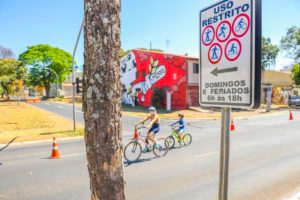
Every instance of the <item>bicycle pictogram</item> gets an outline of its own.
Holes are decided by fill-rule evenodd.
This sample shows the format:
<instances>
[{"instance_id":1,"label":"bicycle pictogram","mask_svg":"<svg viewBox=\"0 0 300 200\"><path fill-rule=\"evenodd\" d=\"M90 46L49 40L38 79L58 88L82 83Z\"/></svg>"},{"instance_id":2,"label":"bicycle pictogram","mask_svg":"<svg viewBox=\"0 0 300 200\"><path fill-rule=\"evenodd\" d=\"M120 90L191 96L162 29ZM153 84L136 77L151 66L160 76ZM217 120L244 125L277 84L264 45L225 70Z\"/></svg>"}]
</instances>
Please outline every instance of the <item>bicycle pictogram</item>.
<instances>
[{"instance_id":1,"label":"bicycle pictogram","mask_svg":"<svg viewBox=\"0 0 300 200\"><path fill-rule=\"evenodd\" d=\"M250 27L250 18L247 14L243 13L239 15L233 20L232 26L233 34L237 37L243 37L248 31Z\"/></svg>"}]
</instances>

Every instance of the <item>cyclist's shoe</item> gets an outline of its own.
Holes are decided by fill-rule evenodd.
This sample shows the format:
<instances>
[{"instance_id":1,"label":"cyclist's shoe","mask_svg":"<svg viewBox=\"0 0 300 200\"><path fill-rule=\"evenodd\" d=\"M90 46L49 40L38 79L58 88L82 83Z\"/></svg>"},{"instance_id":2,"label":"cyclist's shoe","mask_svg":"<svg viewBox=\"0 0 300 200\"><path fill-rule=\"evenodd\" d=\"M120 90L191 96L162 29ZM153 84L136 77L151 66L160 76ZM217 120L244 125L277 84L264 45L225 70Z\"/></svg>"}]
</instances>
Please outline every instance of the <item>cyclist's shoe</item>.
<instances>
[{"instance_id":1,"label":"cyclist's shoe","mask_svg":"<svg viewBox=\"0 0 300 200\"><path fill-rule=\"evenodd\" d=\"M145 153L149 152L149 151L148 147L145 147L142 152Z\"/></svg>"},{"instance_id":2,"label":"cyclist's shoe","mask_svg":"<svg viewBox=\"0 0 300 200\"><path fill-rule=\"evenodd\" d=\"M179 145L182 145L182 140L178 140Z\"/></svg>"},{"instance_id":3,"label":"cyclist's shoe","mask_svg":"<svg viewBox=\"0 0 300 200\"><path fill-rule=\"evenodd\" d=\"M153 148L160 149L162 148L162 145L158 142L156 143L154 143Z\"/></svg>"}]
</instances>

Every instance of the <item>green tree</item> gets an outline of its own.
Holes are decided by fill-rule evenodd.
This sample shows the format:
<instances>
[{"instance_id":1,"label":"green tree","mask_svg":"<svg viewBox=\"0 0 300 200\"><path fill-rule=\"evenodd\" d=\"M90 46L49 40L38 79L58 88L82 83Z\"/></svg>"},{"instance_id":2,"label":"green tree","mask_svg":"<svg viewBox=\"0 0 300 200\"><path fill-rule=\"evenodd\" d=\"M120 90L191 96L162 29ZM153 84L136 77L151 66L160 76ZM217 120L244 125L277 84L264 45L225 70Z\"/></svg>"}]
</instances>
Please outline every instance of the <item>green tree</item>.
<instances>
[{"instance_id":1,"label":"green tree","mask_svg":"<svg viewBox=\"0 0 300 200\"><path fill-rule=\"evenodd\" d=\"M300 59L300 27L293 26L289 28L288 29L286 34L281 40L281 48L287 52L287 56L295 60L295 61L299 61Z\"/></svg>"},{"instance_id":2,"label":"green tree","mask_svg":"<svg viewBox=\"0 0 300 200\"><path fill-rule=\"evenodd\" d=\"M292 69L292 78L294 81L296 85L300 85L300 64L295 64Z\"/></svg>"},{"instance_id":3,"label":"green tree","mask_svg":"<svg viewBox=\"0 0 300 200\"><path fill-rule=\"evenodd\" d=\"M119 52L119 57L121 58L125 56L126 55L132 51L130 50L125 50L121 48Z\"/></svg>"},{"instance_id":4,"label":"green tree","mask_svg":"<svg viewBox=\"0 0 300 200\"><path fill-rule=\"evenodd\" d=\"M5 96L6 94L8 101L9 99L9 95L14 91L13 89L13 85L14 81L19 80L24 80L26 72L26 69L23 64L19 61L15 59L10 58L6 58L4 59L0 59L0 83L2 90L2 98L4 94Z\"/></svg>"},{"instance_id":5,"label":"green tree","mask_svg":"<svg viewBox=\"0 0 300 200\"><path fill-rule=\"evenodd\" d=\"M279 52L279 48L271 43L271 39L269 38L262 37L262 68L265 69L271 66L276 64L276 58Z\"/></svg>"},{"instance_id":6,"label":"green tree","mask_svg":"<svg viewBox=\"0 0 300 200\"><path fill-rule=\"evenodd\" d=\"M19 57L20 61L29 66L29 72L28 77L29 85L36 86L41 86L45 87L46 91L46 97L49 97L51 83L57 82L56 73L59 78L59 83L65 80L67 74L69 74L71 70L72 56L71 54L61 49L45 44L41 44L33 46L27 47L27 51L23 52ZM56 74L53 72L55 70Z\"/></svg>"},{"instance_id":7,"label":"green tree","mask_svg":"<svg viewBox=\"0 0 300 200\"><path fill-rule=\"evenodd\" d=\"M151 51L161 52L165 52L164 51L160 49L154 49L156 48L153 49L152 47ZM139 50L143 50L150 51L150 49L146 48L136 48Z\"/></svg>"}]
</instances>

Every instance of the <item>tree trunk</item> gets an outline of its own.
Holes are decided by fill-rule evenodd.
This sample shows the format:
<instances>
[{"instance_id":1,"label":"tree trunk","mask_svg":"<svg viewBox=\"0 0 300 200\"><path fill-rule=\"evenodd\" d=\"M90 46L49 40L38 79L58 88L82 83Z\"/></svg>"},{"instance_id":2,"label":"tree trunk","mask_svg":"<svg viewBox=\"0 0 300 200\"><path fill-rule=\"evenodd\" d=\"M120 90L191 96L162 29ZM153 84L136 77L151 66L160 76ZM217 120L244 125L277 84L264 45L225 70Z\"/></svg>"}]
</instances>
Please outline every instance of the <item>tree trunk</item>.
<instances>
[{"instance_id":1,"label":"tree trunk","mask_svg":"<svg viewBox=\"0 0 300 200\"><path fill-rule=\"evenodd\" d=\"M47 98L51 97L50 96L50 92L51 86L49 85L45 85L46 97Z\"/></svg>"},{"instance_id":2,"label":"tree trunk","mask_svg":"<svg viewBox=\"0 0 300 200\"><path fill-rule=\"evenodd\" d=\"M91 200L125 200L124 183L124 174L122 154L123 151L122 146L121 123L121 88L119 62L119 58L118 53L120 49L120 0L85 0L84 10L85 14L84 43L84 56L85 62L83 80L83 105L85 124L85 134L86 152L88 163L88 169L90 178Z\"/></svg>"}]
</instances>

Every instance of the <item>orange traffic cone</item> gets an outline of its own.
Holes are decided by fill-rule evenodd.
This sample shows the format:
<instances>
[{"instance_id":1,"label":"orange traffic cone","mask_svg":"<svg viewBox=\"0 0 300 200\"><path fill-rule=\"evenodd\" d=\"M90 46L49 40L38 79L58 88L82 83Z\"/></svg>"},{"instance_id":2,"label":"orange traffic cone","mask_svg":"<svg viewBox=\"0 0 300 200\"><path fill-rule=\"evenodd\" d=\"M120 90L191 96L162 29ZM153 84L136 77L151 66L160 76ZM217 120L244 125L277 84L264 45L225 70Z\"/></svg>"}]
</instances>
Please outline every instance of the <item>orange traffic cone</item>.
<instances>
[{"instance_id":1,"label":"orange traffic cone","mask_svg":"<svg viewBox=\"0 0 300 200\"><path fill-rule=\"evenodd\" d=\"M230 131L235 131L235 127L234 122L232 117L230 128Z\"/></svg>"},{"instance_id":2,"label":"orange traffic cone","mask_svg":"<svg viewBox=\"0 0 300 200\"><path fill-rule=\"evenodd\" d=\"M134 133L134 139L137 140L139 136L138 133L137 128L135 128Z\"/></svg>"},{"instance_id":3,"label":"orange traffic cone","mask_svg":"<svg viewBox=\"0 0 300 200\"><path fill-rule=\"evenodd\" d=\"M290 109L289 120L293 120L293 115L291 110Z\"/></svg>"},{"instance_id":4,"label":"orange traffic cone","mask_svg":"<svg viewBox=\"0 0 300 200\"><path fill-rule=\"evenodd\" d=\"M54 136L53 141L53 145L52 154L50 158L55 159L61 158L60 157L60 155L56 141L56 139Z\"/></svg>"}]
</instances>

